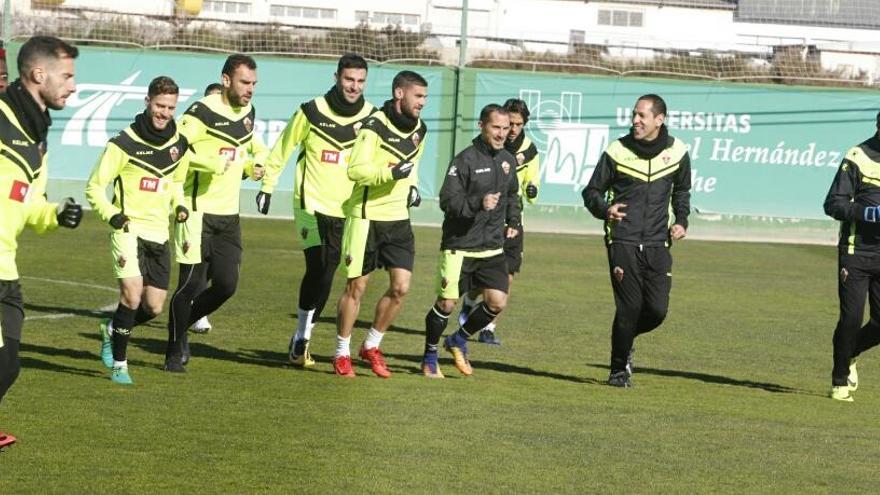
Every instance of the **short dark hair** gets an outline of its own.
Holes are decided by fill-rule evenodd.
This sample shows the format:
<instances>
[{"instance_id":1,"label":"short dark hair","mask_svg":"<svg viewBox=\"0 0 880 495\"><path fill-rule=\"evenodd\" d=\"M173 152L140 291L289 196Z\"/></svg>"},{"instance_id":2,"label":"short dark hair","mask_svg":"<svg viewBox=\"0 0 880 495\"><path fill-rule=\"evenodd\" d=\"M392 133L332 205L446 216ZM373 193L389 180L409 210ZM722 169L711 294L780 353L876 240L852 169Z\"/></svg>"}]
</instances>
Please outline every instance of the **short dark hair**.
<instances>
[{"instance_id":1,"label":"short dark hair","mask_svg":"<svg viewBox=\"0 0 880 495\"><path fill-rule=\"evenodd\" d=\"M223 86L219 83L214 82L205 87L204 94L204 96L207 96L213 92L217 91L222 92L223 88Z\"/></svg>"},{"instance_id":2,"label":"short dark hair","mask_svg":"<svg viewBox=\"0 0 880 495\"><path fill-rule=\"evenodd\" d=\"M422 76L415 72L407 70L405 70L398 73L394 78L392 82L392 92L398 88L405 88L412 85L416 85L424 87L428 87L428 83Z\"/></svg>"},{"instance_id":3,"label":"short dark hair","mask_svg":"<svg viewBox=\"0 0 880 495\"><path fill-rule=\"evenodd\" d=\"M654 94L647 94L640 97L637 101L647 100L651 102L652 106L652 112L654 116L662 115L666 115L667 109L666 104L662 97L658 95Z\"/></svg>"},{"instance_id":4,"label":"short dark hair","mask_svg":"<svg viewBox=\"0 0 880 495\"><path fill-rule=\"evenodd\" d=\"M361 69L368 70L368 65L366 60L360 55L352 53L346 53L339 59L337 67L337 74L341 74L344 69Z\"/></svg>"},{"instance_id":5,"label":"short dark hair","mask_svg":"<svg viewBox=\"0 0 880 495\"><path fill-rule=\"evenodd\" d=\"M222 69L221 73L231 77L239 66L243 65L252 70L257 70L257 64L253 58L244 54L233 54L227 58Z\"/></svg>"},{"instance_id":6,"label":"short dark hair","mask_svg":"<svg viewBox=\"0 0 880 495\"><path fill-rule=\"evenodd\" d=\"M42 58L53 58L57 60L65 57L75 59L79 53L76 47L67 43L56 37L50 36L33 36L26 42L21 47L17 57L17 65L19 74L25 74L33 68L36 61Z\"/></svg>"},{"instance_id":7,"label":"short dark hair","mask_svg":"<svg viewBox=\"0 0 880 495\"><path fill-rule=\"evenodd\" d=\"M511 98L504 102L503 108L509 113L516 113L522 116L524 123L528 122L530 116L530 112L527 105L525 101L515 98Z\"/></svg>"},{"instance_id":8,"label":"short dark hair","mask_svg":"<svg viewBox=\"0 0 880 495\"><path fill-rule=\"evenodd\" d=\"M480 113L479 121L485 123L487 122L490 116L494 113L498 113L504 115L508 115L508 110L504 107L500 105L492 103L487 105L483 107Z\"/></svg>"},{"instance_id":9,"label":"short dark hair","mask_svg":"<svg viewBox=\"0 0 880 495\"><path fill-rule=\"evenodd\" d=\"M179 88L173 79L167 76L158 76L151 81L148 87L147 97L151 99L156 96L165 94L178 95L179 93Z\"/></svg>"}]
</instances>

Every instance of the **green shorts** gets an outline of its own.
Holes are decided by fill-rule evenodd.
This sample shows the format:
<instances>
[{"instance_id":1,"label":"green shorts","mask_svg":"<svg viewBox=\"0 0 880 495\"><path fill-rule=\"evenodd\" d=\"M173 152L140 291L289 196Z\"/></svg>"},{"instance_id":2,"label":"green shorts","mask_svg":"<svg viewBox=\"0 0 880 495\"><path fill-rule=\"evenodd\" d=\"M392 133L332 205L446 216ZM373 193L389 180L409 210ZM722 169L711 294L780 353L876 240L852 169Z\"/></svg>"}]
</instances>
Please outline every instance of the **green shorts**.
<instances>
[{"instance_id":1,"label":"green shorts","mask_svg":"<svg viewBox=\"0 0 880 495\"><path fill-rule=\"evenodd\" d=\"M414 263L414 238L411 225L409 220L379 221L348 217L345 222L342 246L342 254L341 267L349 279L366 275L378 268L401 268L412 272Z\"/></svg>"},{"instance_id":2,"label":"green shorts","mask_svg":"<svg viewBox=\"0 0 880 495\"><path fill-rule=\"evenodd\" d=\"M305 210L296 208L294 211L295 227L303 250L318 246L322 244L318 222L316 215Z\"/></svg>"},{"instance_id":3,"label":"green shorts","mask_svg":"<svg viewBox=\"0 0 880 495\"><path fill-rule=\"evenodd\" d=\"M184 264L198 264L202 262L201 252L203 221L203 212L191 211L186 222L179 223L173 222L173 246L176 262Z\"/></svg>"},{"instance_id":4,"label":"green shorts","mask_svg":"<svg viewBox=\"0 0 880 495\"><path fill-rule=\"evenodd\" d=\"M509 289L508 269L506 259L501 249L476 253L457 250L445 250L441 251L438 269L436 292L439 297L445 299L458 299L461 295L477 288L484 288L495 289L507 293Z\"/></svg>"},{"instance_id":5,"label":"green shorts","mask_svg":"<svg viewBox=\"0 0 880 495\"><path fill-rule=\"evenodd\" d=\"M161 244L140 238L134 233L119 231L114 231L110 233L111 241L111 252L114 264L114 274L117 279L136 277L143 277L144 284L167 291L170 277L170 255L168 243Z\"/></svg>"}]
</instances>

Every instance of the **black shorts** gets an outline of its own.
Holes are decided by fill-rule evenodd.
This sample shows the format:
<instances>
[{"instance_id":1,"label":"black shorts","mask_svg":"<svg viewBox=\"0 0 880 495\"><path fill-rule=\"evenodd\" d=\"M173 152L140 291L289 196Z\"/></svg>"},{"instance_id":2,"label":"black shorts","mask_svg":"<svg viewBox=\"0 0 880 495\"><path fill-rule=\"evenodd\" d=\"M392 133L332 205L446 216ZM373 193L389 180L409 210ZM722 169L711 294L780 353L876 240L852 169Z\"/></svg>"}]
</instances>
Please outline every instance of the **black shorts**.
<instances>
[{"instance_id":1,"label":"black shorts","mask_svg":"<svg viewBox=\"0 0 880 495\"><path fill-rule=\"evenodd\" d=\"M337 259L341 251L345 222L345 218L334 217L315 212L321 244L329 259Z\"/></svg>"},{"instance_id":2,"label":"black shorts","mask_svg":"<svg viewBox=\"0 0 880 495\"><path fill-rule=\"evenodd\" d=\"M441 254L437 295L444 299L456 299L474 289L495 289L507 293L509 289L508 269L505 256L503 253L487 257L472 257L461 251L443 250Z\"/></svg>"},{"instance_id":3,"label":"black shorts","mask_svg":"<svg viewBox=\"0 0 880 495\"><path fill-rule=\"evenodd\" d=\"M239 266L242 258L242 240L239 214L225 215L203 214L201 238L201 261L211 263L213 259L223 259L223 263L229 266Z\"/></svg>"},{"instance_id":4,"label":"black shorts","mask_svg":"<svg viewBox=\"0 0 880 495\"><path fill-rule=\"evenodd\" d=\"M522 262L524 239L524 232L522 226L517 228L518 234L515 238L505 238L503 247L504 253L507 263L509 274L514 274L519 272L521 268Z\"/></svg>"},{"instance_id":5,"label":"black shorts","mask_svg":"<svg viewBox=\"0 0 880 495\"><path fill-rule=\"evenodd\" d=\"M379 221L348 217L345 223L345 231L343 237L343 262L347 278L356 278L370 273L378 268L400 268L412 272L414 263L414 237L409 220L387 221Z\"/></svg>"},{"instance_id":6,"label":"black shorts","mask_svg":"<svg viewBox=\"0 0 880 495\"><path fill-rule=\"evenodd\" d=\"M18 280L11 281L0 281L0 329L2 329L2 338L21 340L24 317L23 299L20 284Z\"/></svg>"},{"instance_id":7,"label":"black shorts","mask_svg":"<svg viewBox=\"0 0 880 495\"><path fill-rule=\"evenodd\" d=\"M170 250L167 242L161 244L139 238L137 240L138 257L137 257L140 271L145 285L151 286L163 290L167 290L169 285L171 260L170 259Z\"/></svg>"}]
</instances>

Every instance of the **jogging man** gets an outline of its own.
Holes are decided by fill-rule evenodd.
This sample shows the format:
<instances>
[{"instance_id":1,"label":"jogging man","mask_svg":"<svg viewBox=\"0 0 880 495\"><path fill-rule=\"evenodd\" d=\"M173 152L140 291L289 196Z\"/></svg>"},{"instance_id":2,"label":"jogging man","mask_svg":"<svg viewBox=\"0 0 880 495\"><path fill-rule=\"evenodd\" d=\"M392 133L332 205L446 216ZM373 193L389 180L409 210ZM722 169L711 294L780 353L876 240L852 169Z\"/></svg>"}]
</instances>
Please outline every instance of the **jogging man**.
<instances>
[{"instance_id":1,"label":"jogging man","mask_svg":"<svg viewBox=\"0 0 880 495\"><path fill-rule=\"evenodd\" d=\"M222 93L207 96L190 106L180 121L179 131L187 140L192 153L184 190L190 220L175 226L174 243L175 256L180 266L178 286L171 300L168 328L169 338L166 353L166 370L180 372L189 359L186 330L198 319L213 312L232 296L237 288L242 251L239 211L240 182L245 176L257 180L262 179L264 162L268 151L258 136L253 133L255 114L251 101L257 80L256 63L250 56L235 54L227 58L221 73ZM199 293L200 280L210 279L210 286Z\"/></svg>"},{"instance_id":2,"label":"jogging man","mask_svg":"<svg viewBox=\"0 0 880 495\"><path fill-rule=\"evenodd\" d=\"M127 344L133 328L152 319L162 311L168 288L170 272L169 219L173 213L177 222L185 222L188 215L183 196L183 184L187 172L186 157L188 141L177 132L174 116L179 94L179 87L170 77L160 76L151 81L145 98L146 110L135 117L135 121L109 141L89 179L86 190L87 199L100 218L111 226L111 254L120 289L120 302L112 318L102 322L100 328L102 339L101 357L105 366L111 369L111 379L115 384L132 385L126 357ZM105 190L112 182L114 191L112 202L107 200Z\"/></svg>"},{"instance_id":3,"label":"jogging man","mask_svg":"<svg viewBox=\"0 0 880 495\"><path fill-rule=\"evenodd\" d=\"M612 328L611 364L608 384L617 387L632 387L632 343L637 336L652 331L662 323L667 314L672 273L672 260L670 249L672 242L685 237L688 225L691 179L690 160L685 143L669 135L665 125L666 105L662 98L652 93L638 98L632 113L632 127L629 134L611 143L602 155L588 184L582 193L585 205L595 217L604 220L611 282L614 293L616 311ZM670 223L670 209L675 219Z\"/></svg>"},{"instance_id":4,"label":"jogging man","mask_svg":"<svg viewBox=\"0 0 880 495\"><path fill-rule=\"evenodd\" d=\"M539 167L539 161L537 148L525 134L524 129L531 113L523 100L511 98L507 100L503 106L508 113L510 120L510 131L504 146L516 158L517 174L517 179L519 183L519 201L520 211L524 212L523 195L530 204L535 204L538 195ZM506 238L504 244L504 252L507 262L509 277L509 287L512 287L514 275L520 271L522 265L524 237L523 225L518 226L518 235ZM498 345L502 344L495 333L496 319L479 332L477 342ZM465 294L462 301L462 306L458 321L463 325L467 316L476 304L477 291Z\"/></svg>"},{"instance_id":5,"label":"jogging man","mask_svg":"<svg viewBox=\"0 0 880 495\"><path fill-rule=\"evenodd\" d=\"M418 165L424 150L427 127L419 118L427 97L427 81L414 71L401 71L392 81L392 99L385 102L381 110L365 123L352 150L348 176L356 185L344 207L346 216L342 249L347 280L347 284L338 304L337 323L337 346L334 362L335 374L347 377L355 377L350 355L351 334L371 272L378 268L387 268L390 278L389 287L377 303L372 326L359 352L360 357L369 363L376 376L387 378L391 376L379 347L384 334L401 310L403 300L409 289L414 260L414 238L410 222L409 207L418 206L421 200L418 191Z\"/></svg>"},{"instance_id":6,"label":"jogging man","mask_svg":"<svg viewBox=\"0 0 880 495\"><path fill-rule=\"evenodd\" d=\"M15 381L20 371L19 351L24 317L23 302L16 263L17 237L27 225L39 233L56 229L59 225L75 229L82 219L82 208L70 197L58 204L47 202L45 194L47 181L47 136L51 121L48 110L62 110L69 96L75 91L74 60L78 55L78 49L54 37L34 36L23 44L18 55L17 64L20 77L9 86L4 94L0 95L0 166L0 402ZM14 436L0 432L0 448L15 442Z\"/></svg>"},{"instance_id":7,"label":"jogging man","mask_svg":"<svg viewBox=\"0 0 880 495\"><path fill-rule=\"evenodd\" d=\"M288 345L289 359L294 366L312 367L315 363L310 354L311 332L328 299L335 272L339 264L343 229L345 222L343 204L350 196L353 184L347 175L350 154L359 130L369 116L376 111L375 107L364 100L363 93L367 77L367 62L360 55L346 54L340 58L334 75L335 83L326 94L302 104L299 109L291 118L267 159L267 171L256 203L261 213L268 214L272 192L292 153L299 146L301 150L296 165L296 175L294 187L294 216L306 263L306 270L300 285L297 312L297 325Z\"/></svg>"},{"instance_id":8,"label":"jogging man","mask_svg":"<svg viewBox=\"0 0 880 495\"><path fill-rule=\"evenodd\" d=\"M444 378L438 363L438 346L451 314L461 294L480 289L483 300L468 315L463 325L444 340L444 348L452 354L456 368L466 377L472 374L467 343L471 336L494 320L506 306L509 287L509 271L503 249L506 241L518 235L520 223L519 188L516 172L516 158L504 148L510 128L510 118L507 110L495 103L482 108L479 119L480 133L470 146L454 157L448 168L440 193L440 206L445 215L442 227L441 253L438 265L437 299L425 317L426 335L424 354L421 366L424 375L431 378Z\"/></svg>"},{"instance_id":9,"label":"jogging man","mask_svg":"<svg viewBox=\"0 0 880 495\"><path fill-rule=\"evenodd\" d=\"M841 222L840 235L838 246L838 274L839 318L833 337L833 360L831 398L842 401L853 401L853 393L858 387L857 358L864 352L880 343L880 244L880 184L876 181L880 173L880 113L877 114L876 134L848 151L833 181L824 203L825 213ZM870 308L870 319L863 325L866 297Z\"/></svg>"}]
</instances>

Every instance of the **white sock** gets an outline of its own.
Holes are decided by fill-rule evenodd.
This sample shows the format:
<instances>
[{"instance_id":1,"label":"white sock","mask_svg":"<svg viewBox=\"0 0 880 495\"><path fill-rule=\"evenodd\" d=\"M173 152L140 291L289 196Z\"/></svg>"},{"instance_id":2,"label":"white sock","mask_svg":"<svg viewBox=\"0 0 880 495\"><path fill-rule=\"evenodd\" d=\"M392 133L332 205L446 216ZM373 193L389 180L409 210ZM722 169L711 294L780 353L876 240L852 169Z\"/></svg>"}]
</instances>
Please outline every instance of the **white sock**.
<instances>
[{"instance_id":1,"label":"white sock","mask_svg":"<svg viewBox=\"0 0 880 495\"><path fill-rule=\"evenodd\" d=\"M115 368L127 368L127 360L123 361L115 361L114 359L113 366Z\"/></svg>"},{"instance_id":2,"label":"white sock","mask_svg":"<svg viewBox=\"0 0 880 495\"><path fill-rule=\"evenodd\" d=\"M297 313L298 317L296 331L295 340L299 340L308 339L307 333L310 334L314 309L310 310L305 310L298 308Z\"/></svg>"},{"instance_id":3,"label":"white sock","mask_svg":"<svg viewBox=\"0 0 880 495\"><path fill-rule=\"evenodd\" d=\"M483 330L494 332L496 327L495 323L493 322L491 322L485 326Z\"/></svg>"},{"instance_id":4,"label":"white sock","mask_svg":"<svg viewBox=\"0 0 880 495\"><path fill-rule=\"evenodd\" d=\"M313 328L314 328L315 324L313 322L312 324L308 325L303 334L303 339L306 340L310 340Z\"/></svg>"},{"instance_id":5,"label":"white sock","mask_svg":"<svg viewBox=\"0 0 880 495\"><path fill-rule=\"evenodd\" d=\"M463 297L463 305L468 306L472 308L476 306L477 302L477 300L475 297L474 299L470 298L469 293L465 293Z\"/></svg>"},{"instance_id":6,"label":"white sock","mask_svg":"<svg viewBox=\"0 0 880 495\"><path fill-rule=\"evenodd\" d=\"M113 325L112 320L111 318L109 322L108 320L107 328L107 332L108 336L112 336L113 332Z\"/></svg>"},{"instance_id":7,"label":"white sock","mask_svg":"<svg viewBox=\"0 0 880 495\"><path fill-rule=\"evenodd\" d=\"M344 338L338 335L337 336L337 345L335 357L339 357L350 356L350 345L351 337Z\"/></svg>"},{"instance_id":8,"label":"white sock","mask_svg":"<svg viewBox=\"0 0 880 495\"><path fill-rule=\"evenodd\" d=\"M371 349L379 347L384 336L384 333L379 331L375 328L371 328L368 333L364 345L365 349Z\"/></svg>"}]
</instances>

